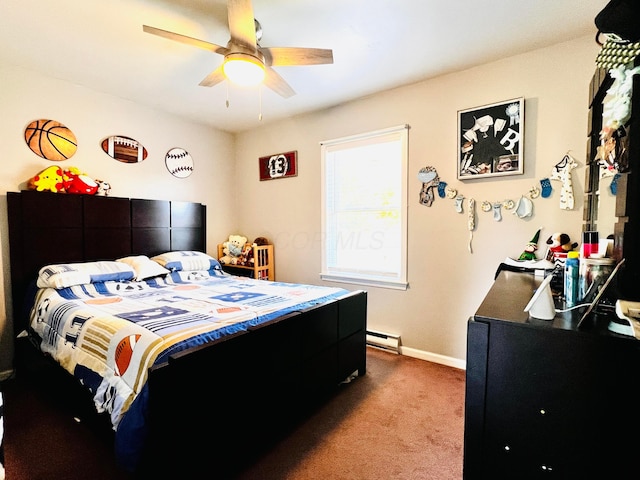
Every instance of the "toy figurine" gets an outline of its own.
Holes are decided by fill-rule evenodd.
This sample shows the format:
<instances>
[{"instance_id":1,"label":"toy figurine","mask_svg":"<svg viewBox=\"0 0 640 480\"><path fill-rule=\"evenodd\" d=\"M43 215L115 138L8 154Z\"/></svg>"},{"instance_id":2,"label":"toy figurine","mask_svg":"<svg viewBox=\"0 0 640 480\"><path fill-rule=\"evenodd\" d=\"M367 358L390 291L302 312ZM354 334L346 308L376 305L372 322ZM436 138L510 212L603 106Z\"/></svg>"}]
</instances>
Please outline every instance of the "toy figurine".
<instances>
[{"instance_id":1,"label":"toy figurine","mask_svg":"<svg viewBox=\"0 0 640 480\"><path fill-rule=\"evenodd\" d=\"M523 252L517 260L535 260L537 259L535 251L537 251L540 232L539 229L529 243L527 243Z\"/></svg>"}]
</instances>

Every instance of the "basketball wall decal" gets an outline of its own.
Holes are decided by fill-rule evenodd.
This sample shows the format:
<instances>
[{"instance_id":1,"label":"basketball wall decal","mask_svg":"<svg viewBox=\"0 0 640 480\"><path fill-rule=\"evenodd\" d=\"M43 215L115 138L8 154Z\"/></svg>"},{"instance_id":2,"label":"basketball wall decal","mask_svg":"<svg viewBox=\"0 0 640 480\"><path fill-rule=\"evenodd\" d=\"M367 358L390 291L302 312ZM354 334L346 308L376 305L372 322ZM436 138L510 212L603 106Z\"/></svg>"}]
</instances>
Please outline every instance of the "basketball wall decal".
<instances>
[{"instance_id":1,"label":"basketball wall decal","mask_svg":"<svg viewBox=\"0 0 640 480\"><path fill-rule=\"evenodd\" d=\"M174 177L183 178L190 176L193 171L193 160L189 153L181 148L173 148L167 152L165 159L165 163L168 170Z\"/></svg>"},{"instance_id":2,"label":"basketball wall decal","mask_svg":"<svg viewBox=\"0 0 640 480\"><path fill-rule=\"evenodd\" d=\"M60 161L65 160L73 156L77 149L77 141L75 136L69 128L57 121L45 119L40 119L32 122L25 128L25 140L29 148L40 157L53 161Z\"/></svg>"}]
</instances>

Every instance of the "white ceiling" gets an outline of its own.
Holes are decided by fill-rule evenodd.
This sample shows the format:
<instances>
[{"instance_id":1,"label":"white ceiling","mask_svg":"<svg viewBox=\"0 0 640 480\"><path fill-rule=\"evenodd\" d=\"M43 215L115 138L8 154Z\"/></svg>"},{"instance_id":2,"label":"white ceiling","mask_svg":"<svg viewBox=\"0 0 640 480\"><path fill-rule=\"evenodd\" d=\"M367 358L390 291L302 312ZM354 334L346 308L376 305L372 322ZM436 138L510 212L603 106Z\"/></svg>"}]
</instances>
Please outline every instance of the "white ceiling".
<instances>
[{"instance_id":1,"label":"white ceiling","mask_svg":"<svg viewBox=\"0 0 640 480\"><path fill-rule=\"evenodd\" d=\"M230 132L247 130L284 117L329 107L371 94L586 35L595 35L594 17L607 4L604 0L253 0L254 15L264 29L260 45L329 48L333 50L334 64L275 68L298 94L286 100L266 88L240 88L223 83L212 87L200 87L199 82L222 62L223 56L142 32L142 25L146 24L225 46L229 38L225 0L0 0L0 66L19 66L177 115ZM259 121L260 104L263 118Z\"/></svg>"}]
</instances>

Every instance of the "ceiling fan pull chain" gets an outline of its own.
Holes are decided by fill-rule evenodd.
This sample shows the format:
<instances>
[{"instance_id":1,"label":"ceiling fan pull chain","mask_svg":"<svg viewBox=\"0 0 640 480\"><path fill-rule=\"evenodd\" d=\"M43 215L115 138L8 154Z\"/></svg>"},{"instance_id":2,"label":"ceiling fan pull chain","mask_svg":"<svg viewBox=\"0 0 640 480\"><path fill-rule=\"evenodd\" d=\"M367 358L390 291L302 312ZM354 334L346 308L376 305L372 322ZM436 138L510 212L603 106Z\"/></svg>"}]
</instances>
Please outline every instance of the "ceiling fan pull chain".
<instances>
[{"instance_id":1,"label":"ceiling fan pull chain","mask_svg":"<svg viewBox=\"0 0 640 480\"><path fill-rule=\"evenodd\" d=\"M258 120L261 121L262 121L263 116L262 115L262 87L260 84L258 89L259 95L259 113Z\"/></svg>"},{"instance_id":2,"label":"ceiling fan pull chain","mask_svg":"<svg viewBox=\"0 0 640 480\"><path fill-rule=\"evenodd\" d=\"M226 103L226 108L229 108L230 103L229 100L229 80L227 80L225 81L226 87L226 100L225 105Z\"/></svg>"}]
</instances>

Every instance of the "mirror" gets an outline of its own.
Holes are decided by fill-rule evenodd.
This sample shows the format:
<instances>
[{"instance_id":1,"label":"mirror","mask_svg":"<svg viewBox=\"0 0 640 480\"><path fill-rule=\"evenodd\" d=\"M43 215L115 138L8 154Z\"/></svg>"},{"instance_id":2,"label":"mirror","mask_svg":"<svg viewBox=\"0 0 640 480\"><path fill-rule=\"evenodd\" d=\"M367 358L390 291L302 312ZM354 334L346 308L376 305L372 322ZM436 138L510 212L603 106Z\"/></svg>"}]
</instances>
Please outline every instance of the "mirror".
<instances>
[{"instance_id":1,"label":"mirror","mask_svg":"<svg viewBox=\"0 0 640 480\"><path fill-rule=\"evenodd\" d=\"M125 163L137 163L146 159L148 153L145 147L136 140L125 136L111 136L104 139L101 145L103 151L116 160Z\"/></svg>"},{"instance_id":2,"label":"mirror","mask_svg":"<svg viewBox=\"0 0 640 480\"><path fill-rule=\"evenodd\" d=\"M640 300L640 290L636 287L640 282L640 251L637 247L640 242L640 185L636 171L639 167L640 157L637 152L640 135L640 124L637 117L619 123L625 126L623 130L619 128L609 136L617 135L614 147L601 148L600 134L603 124L603 104L607 95L613 84L613 78L605 69L600 68L595 71L590 87L589 124L585 189L584 231L593 230L598 231L601 238L605 238L613 232L613 248L612 257L617 261L625 260L625 265L618 276L617 286L619 298L636 301ZM627 92L632 93L629 104L631 112L640 112L640 75L632 75L633 85ZM596 160L598 154L602 155L606 163L613 163L619 173L619 177L600 175L600 166ZM614 194L610 191L615 177ZM636 59L634 65L638 66L640 59ZM609 152L616 152L611 157Z\"/></svg>"},{"instance_id":3,"label":"mirror","mask_svg":"<svg viewBox=\"0 0 640 480\"><path fill-rule=\"evenodd\" d=\"M590 114L590 129L588 133L587 164L585 184L585 219L584 231L598 231L602 239L614 233L614 226L617 221L616 212L616 195L612 192L611 185L613 175L609 176L607 172L597 159L598 149L601 145L600 134L603 123L603 106L607 90L611 87L613 80L609 74L603 69L597 69L592 79L590 89L591 97Z\"/></svg>"},{"instance_id":4,"label":"mirror","mask_svg":"<svg viewBox=\"0 0 640 480\"><path fill-rule=\"evenodd\" d=\"M614 234L614 230L617 219L615 211L616 207L616 200L617 196L612 192L616 190L614 181L617 181L615 174L602 176L602 173L598 179L598 189L596 192L596 207L595 222L596 230L600 233L600 238L604 239Z\"/></svg>"}]
</instances>

